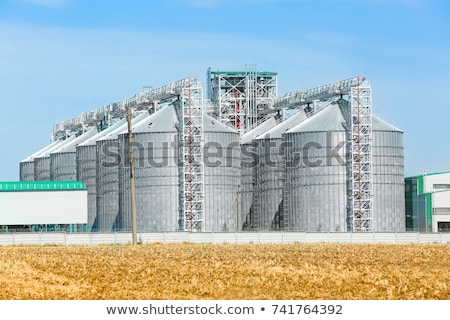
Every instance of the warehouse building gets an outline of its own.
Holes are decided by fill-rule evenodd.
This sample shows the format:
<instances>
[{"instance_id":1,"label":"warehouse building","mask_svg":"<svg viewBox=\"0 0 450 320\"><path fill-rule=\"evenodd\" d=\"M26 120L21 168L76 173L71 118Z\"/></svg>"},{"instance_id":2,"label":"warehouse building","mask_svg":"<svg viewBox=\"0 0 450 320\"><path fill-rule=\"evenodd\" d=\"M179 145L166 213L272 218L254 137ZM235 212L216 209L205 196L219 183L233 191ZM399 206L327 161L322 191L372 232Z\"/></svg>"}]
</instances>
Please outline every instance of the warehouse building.
<instances>
[{"instance_id":1,"label":"warehouse building","mask_svg":"<svg viewBox=\"0 0 450 320\"><path fill-rule=\"evenodd\" d=\"M48 181L44 182L0 182L0 227L3 232L28 231L55 231L80 232L86 230L87 216L87 190L83 183L79 181L59 181L51 182Z\"/></svg>"}]
</instances>

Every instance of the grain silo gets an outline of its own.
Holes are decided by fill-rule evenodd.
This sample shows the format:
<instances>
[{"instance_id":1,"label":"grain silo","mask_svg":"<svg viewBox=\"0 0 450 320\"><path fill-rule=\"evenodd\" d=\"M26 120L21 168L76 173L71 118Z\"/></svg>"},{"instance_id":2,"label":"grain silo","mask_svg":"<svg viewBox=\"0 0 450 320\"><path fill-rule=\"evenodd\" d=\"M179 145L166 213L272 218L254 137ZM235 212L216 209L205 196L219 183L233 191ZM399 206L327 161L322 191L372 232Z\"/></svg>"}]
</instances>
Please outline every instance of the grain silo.
<instances>
[{"instance_id":1,"label":"grain silo","mask_svg":"<svg viewBox=\"0 0 450 320\"><path fill-rule=\"evenodd\" d=\"M76 146L79 144L84 142L98 133L97 128L92 128L78 136L60 148L59 148L50 154L50 180L55 181L68 181L77 180L76 153Z\"/></svg>"},{"instance_id":2,"label":"grain silo","mask_svg":"<svg viewBox=\"0 0 450 320\"><path fill-rule=\"evenodd\" d=\"M238 202L240 179L240 154L239 133L210 116L204 115L203 121L205 142L204 157L205 164L204 168L205 210L205 226L204 231L211 232L229 231L233 232L240 231L238 224L238 217L239 211Z\"/></svg>"},{"instance_id":3,"label":"grain silo","mask_svg":"<svg viewBox=\"0 0 450 320\"><path fill-rule=\"evenodd\" d=\"M253 129L244 134L240 139L241 151L241 182L239 194L240 207L240 211L238 215L238 221L239 231L244 230L251 230L252 223L251 220L253 216L254 206L253 202L254 198L254 186L256 178L256 172L255 168L257 163L257 158L256 147L254 139L261 134L269 130L277 125L277 121L274 116L269 118Z\"/></svg>"},{"instance_id":4,"label":"grain silo","mask_svg":"<svg viewBox=\"0 0 450 320\"><path fill-rule=\"evenodd\" d=\"M380 232L402 232L406 230L405 200L404 161L403 132L399 129L386 122L377 116L373 116L373 163L374 215L374 230Z\"/></svg>"},{"instance_id":5,"label":"grain silo","mask_svg":"<svg viewBox=\"0 0 450 320\"><path fill-rule=\"evenodd\" d=\"M34 158L34 163L35 181L50 181L50 153L54 152L63 147L70 142L75 139L74 135L67 138L59 143L54 145L54 147L48 149Z\"/></svg>"},{"instance_id":6,"label":"grain silo","mask_svg":"<svg viewBox=\"0 0 450 320\"><path fill-rule=\"evenodd\" d=\"M81 181L85 184L88 192L88 218L87 231L96 231L95 221L97 216L97 206L96 202L97 194L97 182L96 178L97 174L97 150L96 141L101 138L120 127L126 124L126 119L122 119L109 127L98 133L86 141L76 146L76 156L77 178L76 180Z\"/></svg>"},{"instance_id":7,"label":"grain silo","mask_svg":"<svg viewBox=\"0 0 450 320\"><path fill-rule=\"evenodd\" d=\"M111 131L96 141L97 156L96 173L97 223L98 230L102 232L111 232L119 211L119 165L123 160L119 152L119 145L118 136L128 130L128 126L126 122L124 124ZM148 112L144 111L131 120L133 125L149 116Z\"/></svg>"},{"instance_id":8,"label":"grain silo","mask_svg":"<svg viewBox=\"0 0 450 320\"><path fill-rule=\"evenodd\" d=\"M250 219L252 230L283 230L285 217L284 214L283 189L284 185L285 163L284 153L285 147L283 140L283 136L284 132L307 119L306 113L302 110L298 110L296 113L269 130L255 138L256 151L258 160L255 167L256 173L256 179L254 185L254 194L253 205L254 209Z\"/></svg>"},{"instance_id":9,"label":"grain silo","mask_svg":"<svg viewBox=\"0 0 450 320\"><path fill-rule=\"evenodd\" d=\"M287 148L286 177L286 192L283 200L287 202L289 229L313 232L321 231L330 232L352 231L350 196L350 165L348 145L349 139L349 126L348 121L350 113L348 101L338 100L320 112L286 132L285 141L291 146ZM403 195L404 187L401 182L403 178L403 153L402 132L373 115L372 125L373 135L373 170L374 180L373 197L374 201L373 216L374 224L373 231L404 231L404 212ZM395 225L390 223L396 221Z\"/></svg>"},{"instance_id":10,"label":"grain silo","mask_svg":"<svg viewBox=\"0 0 450 320\"><path fill-rule=\"evenodd\" d=\"M50 149L54 149L56 146L62 142L62 140L55 140L55 141L36 152L20 162L20 168L19 166L20 174L20 181L35 181L35 175L34 158L37 157L45 152Z\"/></svg>"},{"instance_id":11,"label":"grain silo","mask_svg":"<svg viewBox=\"0 0 450 320\"><path fill-rule=\"evenodd\" d=\"M133 139L135 166L135 173L137 230L141 232L162 231L175 231L179 229L179 192L178 143L179 118L173 105L165 107L133 126ZM131 231L130 171L129 166L129 148L128 133L123 133L118 136L120 154L122 159L119 165L119 213L113 229L120 231Z\"/></svg>"},{"instance_id":12,"label":"grain silo","mask_svg":"<svg viewBox=\"0 0 450 320\"><path fill-rule=\"evenodd\" d=\"M133 127L133 138L135 165L135 176L137 224L138 232L167 231L183 230L181 197L182 169L179 148L180 131L179 110L176 103L165 107ZM236 198L239 182L239 134L216 120L204 114L203 118L204 142L204 231L236 231L236 220L237 206ZM128 135L124 133L119 135L119 143L120 153L123 160L119 167L119 198L120 212L114 227L115 230L131 230L130 188L129 181Z\"/></svg>"}]
</instances>

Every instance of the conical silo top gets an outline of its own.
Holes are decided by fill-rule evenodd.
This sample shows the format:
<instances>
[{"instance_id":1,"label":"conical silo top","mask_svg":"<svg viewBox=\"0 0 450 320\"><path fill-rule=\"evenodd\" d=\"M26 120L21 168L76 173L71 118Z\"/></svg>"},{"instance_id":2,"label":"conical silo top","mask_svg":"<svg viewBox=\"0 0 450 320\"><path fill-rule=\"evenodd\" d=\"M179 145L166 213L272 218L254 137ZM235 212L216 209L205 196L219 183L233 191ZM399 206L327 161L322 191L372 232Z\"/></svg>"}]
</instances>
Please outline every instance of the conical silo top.
<instances>
[{"instance_id":1,"label":"conical silo top","mask_svg":"<svg viewBox=\"0 0 450 320\"><path fill-rule=\"evenodd\" d=\"M256 137L273 128L277 125L277 121L274 117L270 117L270 118L263 122L259 125L244 134L241 138L240 143L242 144L246 144L252 142Z\"/></svg>"},{"instance_id":2,"label":"conical silo top","mask_svg":"<svg viewBox=\"0 0 450 320\"><path fill-rule=\"evenodd\" d=\"M118 139L118 136L123 133L128 132L128 126L127 119L123 119L126 121L122 125L117 127L116 129L109 132L105 135L96 141L114 140ZM131 120L131 126L135 125L146 118L150 116L149 115L147 111L141 113L135 117Z\"/></svg>"},{"instance_id":3,"label":"conical silo top","mask_svg":"<svg viewBox=\"0 0 450 320\"><path fill-rule=\"evenodd\" d=\"M292 115L288 118L272 128L260 135L255 138L256 140L267 139L281 139L283 134L288 130L301 123L307 119L307 117L304 111L303 110L299 110L294 114Z\"/></svg>"},{"instance_id":4,"label":"conical silo top","mask_svg":"<svg viewBox=\"0 0 450 320\"><path fill-rule=\"evenodd\" d=\"M51 153L65 153L76 152L76 146L86 141L97 134L98 133L97 128L92 128L77 137L66 144L57 149L53 152Z\"/></svg>"},{"instance_id":5,"label":"conical silo top","mask_svg":"<svg viewBox=\"0 0 450 320\"><path fill-rule=\"evenodd\" d=\"M238 133L237 131L230 127L222 123L216 119L204 113L203 116L203 126L204 132L220 132L224 133L228 132L233 133Z\"/></svg>"},{"instance_id":6,"label":"conical silo top","mask_svg":"<svg viewBox=\"0 0 450 320\"><path fill-rule=\"evenodd\" d=\"M403 132L402 130L394 126L380 118L379 116L373 115L372 118L372 129L375 131L382 131L399 132Z\"/></svg>"},{"instance_id":7,"label":"conical silo top","mask_svg":"<svg viewBox=\"0 0 450 320\"><path fill-rule=\"evenodd\" d=\"M122 119L102 131L98 132L97 134L90 138L86 141L82 143L78 144L78 146L91 146L95 145L97 141L110 133L125 124L125 126L127 121L126 119Z\"/></svg>"},{"instance_id":8,"label":"conical silo top","mask_svg":"<svg viewBox=\"0 0 450 320\"><path fill-rule=\"evenodd\" d=\"M50 148L43 152L34 158L42 158L49 157L51 153L56 152L72 141L77 137L74 136L73 136L66 138L67 139L61 141L61 143L57 144L52 148Z\"/></svg>"},{"instance_id":9,"label":"conical silo top","mask_svg":"<svg viewBox=\"0 0 450 320\"><path fill-rule=\"evenodd\" d=\"M30 162L34 160L34 158L38 157L42 154L48 150L52 149L53 150L60 144L64 141L62 140L55 140L53 142L29 156L20 162Z\"/></svg>"},{"instance_id":10,"label":"conical silo top","mask_svg":"<svg viewBox=\"0 0 450 320\"><path fill-rule=\"evenodd\" d=\"M287 131L285 133L308 132L316 132L339 131L346 131L346 121L343 113L348 107L348 102L344 100L339 100L334 102L306 120Z\"/></svg>"},{"instance_id":11,"label":"conical silo top","mask_svg":"<svg viewBox=\"0 0 450 320\"><path fill-rule=\"evenodd\" d=\"M179 123L176 110L174 105L168 105L159 110L153 114L147 117L135 124L132 128L133 133L145 133L172 132L176 132L178 128L176 128Z\"/></svg>"}]
</instances>

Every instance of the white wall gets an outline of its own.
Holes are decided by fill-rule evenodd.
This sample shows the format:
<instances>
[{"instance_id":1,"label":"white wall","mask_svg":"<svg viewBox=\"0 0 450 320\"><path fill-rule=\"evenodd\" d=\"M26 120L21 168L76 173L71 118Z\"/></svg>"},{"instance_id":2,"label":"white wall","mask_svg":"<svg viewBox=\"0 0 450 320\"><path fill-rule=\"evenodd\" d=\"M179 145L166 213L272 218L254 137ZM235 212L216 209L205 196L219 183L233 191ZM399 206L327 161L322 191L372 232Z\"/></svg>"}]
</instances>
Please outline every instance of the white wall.
<instances>
[{"instance_id":1,"label":"white wall","mask_svg":"<svg viewBox=\"0 0 450 320\"><path fill-rule=\"evenodd\" d=\"M433 185L436 184L450 184L450 173L440 173L442 174L437 174L425 175L424 178L424 184L423 188L425 193L432 193L436 191L438 191L433 189Z\"/></svg>"},{"instance_id":2,"label":"white wall","mask_svg":"<svg viewBox=\"0 0 450 320\"><path fill-rule=\"evenodd\" d=\"M72 190L70 191L34 191L0 192L0 225L19 225L42 224L87 224L87 190Z\"/></svg>"},{"instance_id":3,"label":"white wall","mask_svg":"<svg viewBox=\"0 0 450 320\"><path fill-rule=\"evenodd\" d=\"M138 233L138 240L143 243L153 243L157 242L166 243L208 243L221 244L225 243L238 244L258 244L281 243L285 244L294 243L357 243L376 244L380 243L395 244L424 243L450 243L450 233L309 233L301 232L231 233L199 233L177 232L160 232L158 233ZM15 245L44 245L48 244L67 245L87 245L110 244L127 244L132 242L132 233L52 233L31 232L27 233L0 233L0 246Z\"/></svg>"}]
</instances>

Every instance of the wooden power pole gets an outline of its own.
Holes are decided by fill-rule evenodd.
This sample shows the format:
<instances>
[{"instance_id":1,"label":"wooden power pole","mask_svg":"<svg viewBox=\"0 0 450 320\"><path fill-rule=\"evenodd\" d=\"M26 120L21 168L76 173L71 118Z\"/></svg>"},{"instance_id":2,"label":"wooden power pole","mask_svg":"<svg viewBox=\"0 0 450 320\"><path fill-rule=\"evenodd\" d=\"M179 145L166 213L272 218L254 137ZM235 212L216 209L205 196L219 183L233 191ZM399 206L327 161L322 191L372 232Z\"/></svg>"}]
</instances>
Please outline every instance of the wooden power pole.
<instances>
[{"instance_id":1,"label":"wooden power pole","mask_svg":"<svg viewBox=\"0 0 450 320\"><path fill-rule=\"evenodd\" d=\"M131 209L132 231L132 241L133 245L137 244L137 229L136 206L136 197L135 190L134 167L133 142L132 132L131 113L131 109L129 106L127 110L128 136L129 152L130 178L130 189Z\"/></svg>"}]
</instances>

